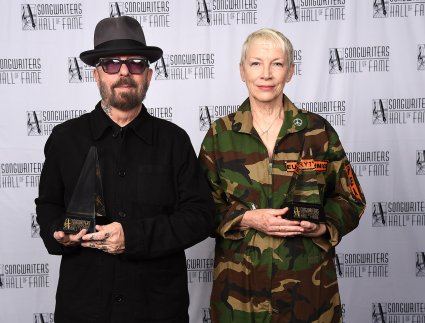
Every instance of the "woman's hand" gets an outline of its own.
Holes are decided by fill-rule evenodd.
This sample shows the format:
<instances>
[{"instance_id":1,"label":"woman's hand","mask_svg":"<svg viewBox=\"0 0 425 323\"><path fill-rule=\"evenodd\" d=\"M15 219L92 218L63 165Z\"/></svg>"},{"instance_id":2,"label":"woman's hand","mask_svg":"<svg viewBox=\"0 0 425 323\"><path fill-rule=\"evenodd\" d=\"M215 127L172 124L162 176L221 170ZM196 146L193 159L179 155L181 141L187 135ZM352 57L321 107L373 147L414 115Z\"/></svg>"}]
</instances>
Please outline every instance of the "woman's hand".
<instances>
[{"instance_id":1,"label":"woman's hand","mask_svg":"<svg viewBox=\"0 0 425 323\"><path fill-rule=\"evenodd\" d=\"M327 229L326 225L322 223L318 224L306 221L285 220L284 216L288 209L287 207L282 209L258 209L245 212L239 227L240 230L246 230L250 228L266 233L267 235L283 237L292 237L300 235L307 237L318 237L327 233Z\"/></svg>"},{"instance_id":2,"label":"woman's hand","mask_svg":"<svg viewBox=\"0 0 425 323\"><path fill-rule=\"evenodd\" d=\"M300 225L300 221L287 220L282 217L288 211L288 207L281 209L262 209L250 210L245 213L241 221L240 226L241 230L252 228L265 233L272 236L287 237L291 237L299 235L304 233L306 229ZM309 227L307 225L307 230Z\"/></svg>"},{"instance_id":3,"label":"woman's hand","mask_svg":"<svg viewBox=\"0 0 425 323\"><path fill-rule=\"evenodd\" d=\"M304 228L304 232L301 236L310 237L318 237L323 235L327 232L327 228L325 224L321 223L319 223L319 224L307 221L300 221L300 226Z\"/></svg>"}]
</instances>

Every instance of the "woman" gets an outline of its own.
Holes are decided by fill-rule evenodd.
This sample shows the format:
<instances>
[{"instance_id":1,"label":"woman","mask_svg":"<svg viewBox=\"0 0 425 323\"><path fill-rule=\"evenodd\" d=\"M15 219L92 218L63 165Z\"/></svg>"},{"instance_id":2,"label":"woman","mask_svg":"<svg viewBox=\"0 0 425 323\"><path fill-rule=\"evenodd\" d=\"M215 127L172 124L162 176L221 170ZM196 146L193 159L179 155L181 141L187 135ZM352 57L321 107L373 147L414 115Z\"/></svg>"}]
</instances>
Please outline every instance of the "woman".
<instances>
[{"instance_id":1,"label":"woman","mask_svg":"<svg viewBox=\"0 0 425 323\"><path fill-rule=\"evenodd\" d=\"M325 119L315 114L297 108L283 93L284 85L290 81L293 74L293 49L289 40L279 32L271 29L262 29L250 34L243 45L240 66L240 74L248 89L249 97L236 112L214 122L203 141L200 153L200 160L212 191L216 205L217 232L215 258L214 279L211 300L212 322L341 322L341 307L334 261L335 247L344 235L356 228L365 207L365 198L335 131ZM304 208L303 215L294 211L300 203ZM312 215L323 214L324 218L316 217Z\"/></svg>"}]
</instances>

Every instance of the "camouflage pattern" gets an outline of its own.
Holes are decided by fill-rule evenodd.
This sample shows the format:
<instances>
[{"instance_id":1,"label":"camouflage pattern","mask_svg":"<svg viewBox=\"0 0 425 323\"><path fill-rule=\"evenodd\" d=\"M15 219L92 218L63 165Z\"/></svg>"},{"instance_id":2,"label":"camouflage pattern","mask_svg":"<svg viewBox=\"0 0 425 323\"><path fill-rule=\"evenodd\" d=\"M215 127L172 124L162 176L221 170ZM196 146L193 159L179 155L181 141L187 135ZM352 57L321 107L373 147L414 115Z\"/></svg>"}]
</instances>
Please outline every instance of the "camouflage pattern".
<instances>
[{"instance_id":1,"label":"camouflage pattern","mask_svg":"<svg viewBox=\"0 0 425 323\"><path fill-rule=\"evenodd\" d=\"M318 323L341 322L341 307L334 259L336 246L344 235L356 228L365 207L365 198L335 131L327 121L319 115L298 109L285 95L284 100L284 122L278 136L272 160L268 157L267 150L253 126L250 106L248 98L241 106L238 111L215 121L206 135L202 145L199 157L213 194L216 205L217 229L213 288L211 298L211 313L213 322L277 322ZM326 223L329 233L319 238L298 237L286 238L273 237L252 229L241 231L238 226L245 211L254 208L280 208L295 200L323 205L326 216Z\"/></svg>"}]
</instances>

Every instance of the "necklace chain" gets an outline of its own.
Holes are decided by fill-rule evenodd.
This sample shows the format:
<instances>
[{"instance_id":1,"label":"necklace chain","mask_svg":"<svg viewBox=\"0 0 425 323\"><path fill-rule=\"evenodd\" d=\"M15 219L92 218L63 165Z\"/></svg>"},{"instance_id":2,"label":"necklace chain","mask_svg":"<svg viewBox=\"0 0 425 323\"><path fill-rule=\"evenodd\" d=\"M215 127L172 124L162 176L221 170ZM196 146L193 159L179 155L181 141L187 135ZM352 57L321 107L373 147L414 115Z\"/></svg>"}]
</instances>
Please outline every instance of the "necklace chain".
<instances>
[{"instance_id":1,"label":"necklace chain","mask_svg":"<svg viewBox=\"0 0 425 323\"><path fill-rule=\"evenodd\" d=\"M271 128L277 119L279 118L280 112L279 112L267 128L266 130L263 130L260 126L258 122L257 123L258 128L260 129L261 133L260 135L262 136L266 134L267 137L268 135L268 133Z\"/></svg>"}]
</instances>

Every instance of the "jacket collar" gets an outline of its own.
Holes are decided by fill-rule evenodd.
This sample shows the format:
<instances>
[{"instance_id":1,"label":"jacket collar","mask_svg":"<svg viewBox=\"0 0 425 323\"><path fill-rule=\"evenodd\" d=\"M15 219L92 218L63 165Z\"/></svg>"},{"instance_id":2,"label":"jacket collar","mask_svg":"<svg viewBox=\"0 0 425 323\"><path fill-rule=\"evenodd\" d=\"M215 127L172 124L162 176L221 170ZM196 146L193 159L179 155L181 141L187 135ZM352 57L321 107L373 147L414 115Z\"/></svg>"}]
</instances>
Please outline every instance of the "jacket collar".
<instances>
[{"instance_id":1,"label":"jacket collar","mask_svg":"<svg viewBox=\"0 0 425 323\"><path fill-rule=\"evenodd\" d=\"M136 135L149 144L152 144L153 134L153 118L147 111L145 106L143 104L141 111L134 120L125 127L127 129L132 129ZM120 127L110 119L105 113L101 107L100 100L95 108L91 113L90 118L90 125L92 130L93 138L98 141L110 127L112 129Z\"/></svg>"},{"instance_id":2,"label":"jacket collar","mask_svg":"<svg viewBox=\"0 0 425 323\"><path fill-rule=\"evenodd\" d=\"M292 103L286 95L283 95L284 122L281 129L279 134L278 139L283 138L286 134L298 132L304 129L308 126L308 120L305 114ZM235 113L234 119L232 123L232 130L238 132L250 134L256 133L253 125L253 121L250 103L248 97Z\"/></svg>"}]
</instances>

